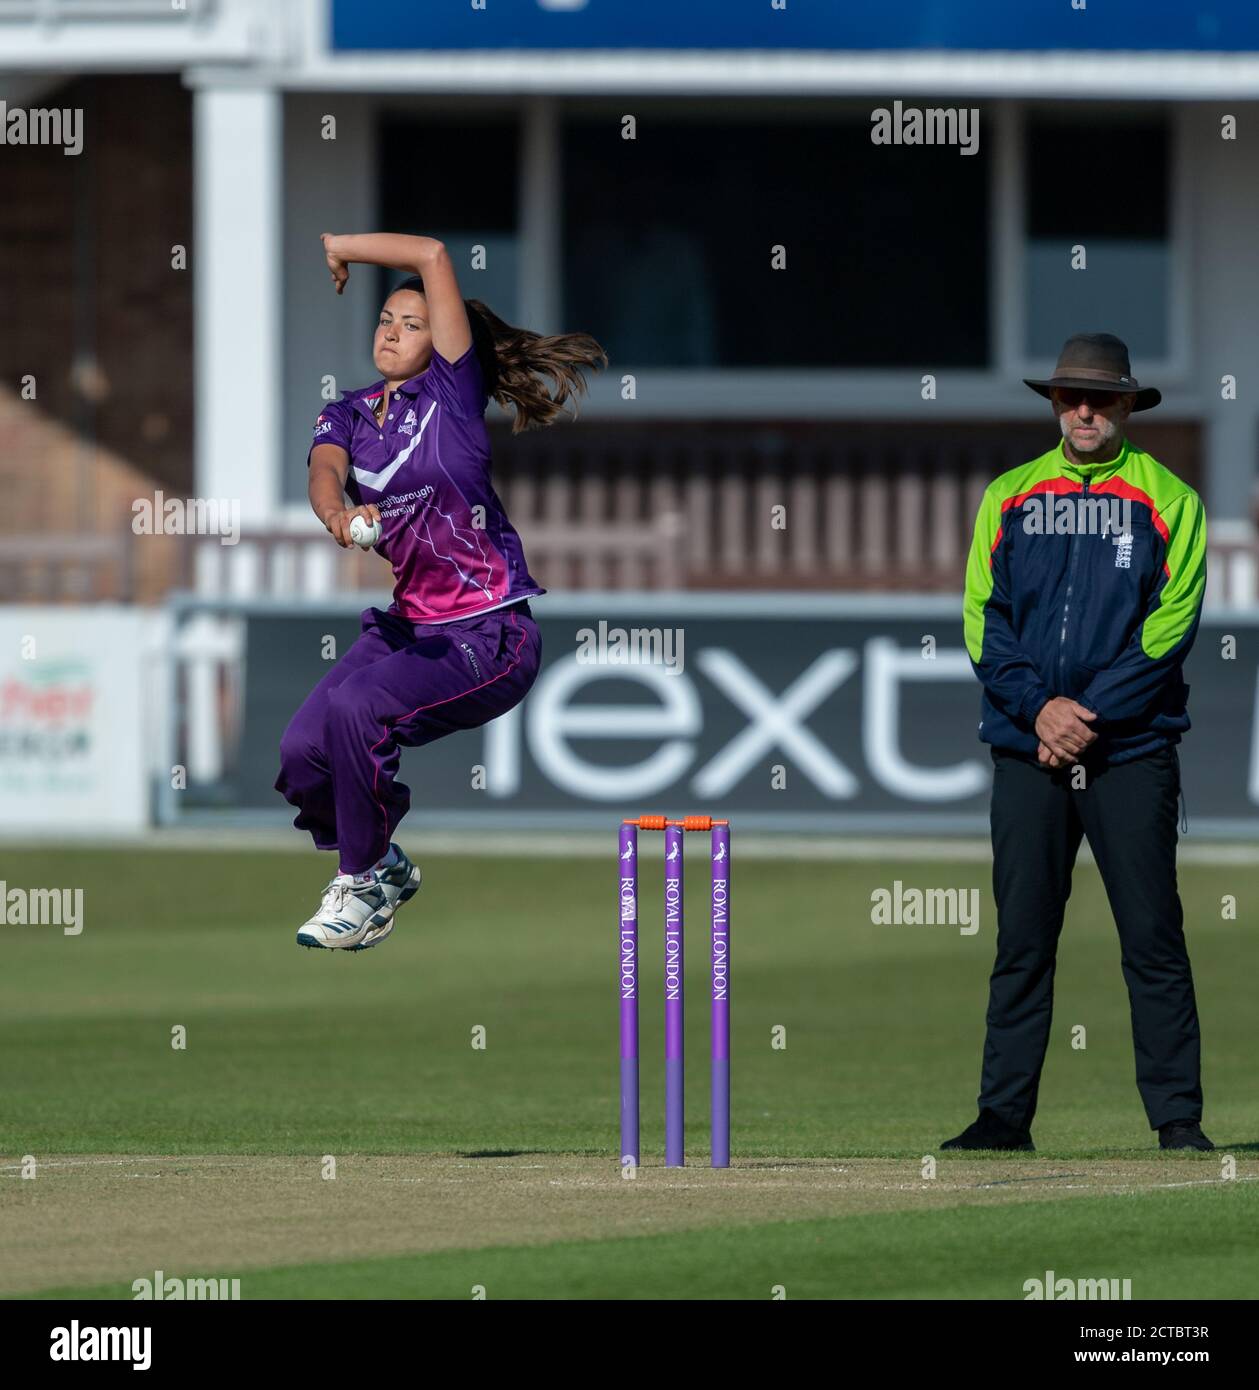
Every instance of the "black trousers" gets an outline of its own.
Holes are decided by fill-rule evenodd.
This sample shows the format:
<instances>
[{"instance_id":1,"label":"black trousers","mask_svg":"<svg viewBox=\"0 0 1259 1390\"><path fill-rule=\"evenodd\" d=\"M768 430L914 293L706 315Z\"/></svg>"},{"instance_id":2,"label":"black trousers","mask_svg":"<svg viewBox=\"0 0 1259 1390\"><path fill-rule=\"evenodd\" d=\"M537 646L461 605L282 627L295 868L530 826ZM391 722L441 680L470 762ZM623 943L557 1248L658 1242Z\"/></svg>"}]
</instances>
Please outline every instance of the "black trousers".
<instances>
[{"instance_id":1,"label":"black trousers","mask_svg":"<svg viewBox=\"0 0 1259 1390\"><path fill-rule=\"evenodd\" d=\"M1031 1128L1050 1030L1056 953L1080 839L1086 835L1098 865L1120 938L1122 968L1129 995L1138 1087L1151 1129L1173 1120L1201 1120L1200 1034L1175 866L1180 775L1176 749L1172 746L1126 764L1086 766L1084 788L1072 788L1072 768L1048 770L995 749L991 821L998 928L996 957L991 979L979 1104L1018 1129Z\"/></svg>"}]
</instances>

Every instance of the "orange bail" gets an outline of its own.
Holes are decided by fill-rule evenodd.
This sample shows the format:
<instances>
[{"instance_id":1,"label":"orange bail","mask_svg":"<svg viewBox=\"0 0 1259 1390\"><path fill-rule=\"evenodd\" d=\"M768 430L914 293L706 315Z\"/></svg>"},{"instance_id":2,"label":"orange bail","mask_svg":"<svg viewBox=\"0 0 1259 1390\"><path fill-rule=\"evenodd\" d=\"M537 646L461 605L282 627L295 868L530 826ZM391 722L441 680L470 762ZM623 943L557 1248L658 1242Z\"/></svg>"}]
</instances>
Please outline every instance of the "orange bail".
<instances>
[{"instance_id":1,"label":"orange bail","mask_svg":"<svg viewBox=\"0 0 1259 1390\"><path fill-rule=\"evenodd\" d=\"M670 819L663 815L644 815L637 818L625 818L623 823L634 826L641 830L662 831L668 826L681 827L685 831L709 831L715 826L728 826L728 820L716 820L704 815L690 815L680 819Z\"/></svg>"}]
</instances>

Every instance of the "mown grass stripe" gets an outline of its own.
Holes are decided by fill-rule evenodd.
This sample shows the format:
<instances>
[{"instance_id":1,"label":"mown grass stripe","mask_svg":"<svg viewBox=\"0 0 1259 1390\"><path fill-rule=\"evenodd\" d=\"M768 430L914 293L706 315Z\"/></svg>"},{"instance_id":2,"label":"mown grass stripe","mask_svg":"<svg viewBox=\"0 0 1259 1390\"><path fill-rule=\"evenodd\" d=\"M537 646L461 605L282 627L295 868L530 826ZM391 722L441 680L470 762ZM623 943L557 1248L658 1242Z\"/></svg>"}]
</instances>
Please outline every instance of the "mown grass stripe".
<instances>
[{"instance_id":1,"label":"mown grass stripe","mask_svg":"<svg viewBox=\"0 0 1259 1390\"><path fill-rule=\"evenodd\" d=\"M788 1299L1024 1299L1024 1282L1052 1270L1065 1277L1131 1279L1133 1299L1251 1298L1259 1280L1259 1250L1249 1233L1259 1212L1259 1187L1222 1183L1217 1187L982 1208L858 1215L818 1221L787 1221L665 1235L451 1251L237 1271L189 1271L241 1278L242 1297L250 1299L472 1299L480 1286L488 1299L770 1299L780 1286ZM131 1298L129 1286L113 1283L42 1291L22 1297L104 1299Z\"/></svg>"}]
</instances>

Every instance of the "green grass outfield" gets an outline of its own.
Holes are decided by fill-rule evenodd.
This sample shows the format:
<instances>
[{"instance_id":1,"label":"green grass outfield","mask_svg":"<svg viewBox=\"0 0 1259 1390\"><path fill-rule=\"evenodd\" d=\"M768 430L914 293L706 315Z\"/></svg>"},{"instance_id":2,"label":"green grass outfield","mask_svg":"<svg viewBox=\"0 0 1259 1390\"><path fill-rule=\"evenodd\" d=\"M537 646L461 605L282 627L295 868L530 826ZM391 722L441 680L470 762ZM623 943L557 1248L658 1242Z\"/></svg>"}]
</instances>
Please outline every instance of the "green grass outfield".
<instances>
[{"instance_id":1,"label":"green grass outfield","mask_svg":"<svg viewBox=\"0 0 1259 1390\"><path fill-rule=\"evenodd\" d=\"M1060 953L1055 1022L1035 1130L1038 1154L999 1190L1013 1159L994 1155L946 1191L921 1178L921 1159L973 1117L994 926L987 866L971 863L737 861L732 921L733 1133L730 1174L663 1170L660 872L646 853L641 892L644 1169L631 1185L616 1174L616 865L604 860L445 857L424 861L426 883L385 946L357 956L297 949L293 932L317 900L327 857L236 852L0 850L0 875L10 888L82 887L86 929L72 938L49 926L0 926L0 1282L6 1295L67 1288L116 1296L146 1271L242 1276L248 1296L466 1296L478 1284L495 1296L767 1297L775 1284L793 1296L1021 1297L1021 1281L1040 1272L1133 1277L1136 1297L1256 1297L1259 1257L1236 1233L1256 1220L1259 1105L1254 1084L1253 989L1259 928L1259 868L1182 866L1181 879L1204 1034L1205 1129L1239 1161L1239 1182L1221 1184L1218 1155L1170 1163L1158 1153L1137 1096L1119 947L1094 868L1079 868ZM704 1164L707 1135L706 864L691 854L688 942L688 1117L690 1162ZM907 886L981 889L981 930L870 924L870 891L899 879ZM236 1189L258 1204L247 1253L227 1238ZM381 1220L379 1239L349 1189L373 1155L370 1215ZM892 1160L849 1187L838 1166L849 1159ZM134 1173L108 1156L163 1156L168 1166ZM389 1157L446 1160L455 1167L390 1170ZM436 1182L448 1225L435 1223L421 1198ZM16 1172L26 1154L50 1162L32 1182ZM335 1185L318 1179L323 1154L343 1165ZM1236 895L1239 920L1221 919L1221 895ZM187 1028L187 1049L171 1048L174 1027ZM627 1220L627 1188L644 1202Z\"/></svg>"}]
</instances>

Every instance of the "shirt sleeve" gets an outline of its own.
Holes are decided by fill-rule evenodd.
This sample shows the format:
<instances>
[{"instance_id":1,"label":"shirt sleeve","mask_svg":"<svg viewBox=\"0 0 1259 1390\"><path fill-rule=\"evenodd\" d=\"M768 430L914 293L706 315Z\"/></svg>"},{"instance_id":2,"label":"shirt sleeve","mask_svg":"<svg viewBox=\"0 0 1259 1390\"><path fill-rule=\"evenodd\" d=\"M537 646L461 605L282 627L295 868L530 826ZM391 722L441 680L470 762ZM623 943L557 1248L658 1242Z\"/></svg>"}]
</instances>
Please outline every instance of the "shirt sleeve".
<instances>
[{"instance_id":1,"label":"shirt sleeve","mask_svg":"<svg viewBox=\"0 0 1259 1390\"><path fill-rule=\"evenodd\" d=\"M345 401L334 401L325 405L317 418L314 427L311 445L308 451L307 466L309 466L310 454L315 446L322 444L335 444L350 452L352 431L352 410Z\"/></svg>"},{"instance_id":2,"label":"shirt sleeve","mask_svg":"<svg viewBox=\"0 0 1259 1390\"><path fill-rule=\"evenodd\" d=\"M455 363L448 362L434 347L427 375L431 383L431 388L441 404L462 418L478 418L484 414L487 404L487 397L483 376L474 345L470 346Z\"/></svg>"},{"instance_id":3,"label":"shirt sleeve","mask_svg":"<svg viewBox=\"0 0 1259 1390\"><path fill-rule=\"evenodd\" d=\"M1196 637L1206 581L1206 525L1204 507L1196 493L1188 492L1174 502L1161 517L1165 526L1163 571L1138 626L1119 658L1108 669L1098 672L1078 702L1096 713L1101 724L1146 717L1156 710L1167 686L1180 680L1180 668Z\"/></svg>"},{"instance_id":4,"label":"shirt sleeve","mask_svg":"<svg viewBox=\"0 0 1259 1390\"><path fill-rule=\"evenodd\" d=\"M1008 568L1009 537L1005 534L1001 499L991 490L985 492L978 514L966 572L964 600L964 629L966 645L975 671L992 703L1009 717L1033 727L1036 717L1051 695L1033 661L1022 648L1014 632Z\"/></svg>"}]
</instances>

